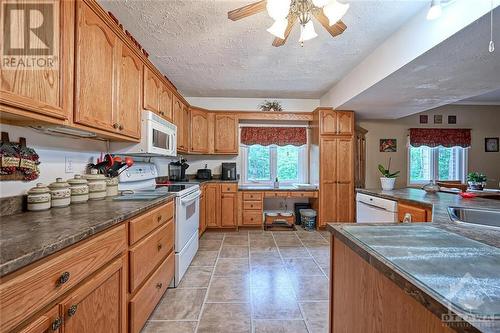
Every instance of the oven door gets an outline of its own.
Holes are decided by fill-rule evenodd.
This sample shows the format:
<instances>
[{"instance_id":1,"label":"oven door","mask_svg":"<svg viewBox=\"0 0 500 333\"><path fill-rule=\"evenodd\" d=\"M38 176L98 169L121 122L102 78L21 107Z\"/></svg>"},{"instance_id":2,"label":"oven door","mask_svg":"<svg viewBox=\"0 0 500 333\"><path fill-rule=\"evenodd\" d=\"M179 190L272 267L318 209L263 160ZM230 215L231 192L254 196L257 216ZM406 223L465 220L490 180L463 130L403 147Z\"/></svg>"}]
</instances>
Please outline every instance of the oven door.
<instances>
[{"instance_id":1,"label":"oven door","mask_svg":"<svg viewBox=\"0 0 500 333\"><path fill-rule=\"evenodd\" d=\"M186 245L195 233L198 233L200 213L199 215L200 203L200 198L201 192L199 189L194 192L190 193L185 196L177 197L176 202L176 212L175 231L176 235L175 240L175 252L181 252Z\"/></svg>"},{"instance_id":2,"label":"oven door","mask_svg":"<svg viewBox=\"0 0 500 333\"><path fill-rule=\"evenodd\" d=\"M176 156L176 143L176 130L175 125L171 128L160 123L150 120L147 128L148 134L148 147L149 153L164 155L169 156Z\"/></svg>"}]
</instances>

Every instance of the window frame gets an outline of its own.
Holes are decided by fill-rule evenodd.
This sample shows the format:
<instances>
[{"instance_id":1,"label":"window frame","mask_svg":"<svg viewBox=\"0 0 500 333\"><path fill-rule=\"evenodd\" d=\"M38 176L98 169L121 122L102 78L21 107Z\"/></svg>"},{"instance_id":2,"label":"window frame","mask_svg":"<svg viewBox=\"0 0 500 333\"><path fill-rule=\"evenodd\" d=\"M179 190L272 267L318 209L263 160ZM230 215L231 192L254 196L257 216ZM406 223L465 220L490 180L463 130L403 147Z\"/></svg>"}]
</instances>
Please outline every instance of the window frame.
<instances>
[{"instance_id":1,"label":"window frame","mask_svg":"<svg viewBox=\"0 0 500 333\"><path fill-rule=\"evenodd\" d=\"M266 146L270 148L270 167L271 175L270 180L262 181L254 181L248 179L248 150L249 146L241 144L240 146L241 160L241 180L243 185L272 185L277 174L277 145ZM299 147L298 158L298 180L281 181L280 179L279 183L285 185L291 185L297 183L307 183L309 175L308 176L309 154L308 144Z\"/></svg>"},{"instance_id":2,"label":"window frame","mask_svg":"<svg viewBox=\"0 0 500 333\"><path fill-rule=\"evenodd\" d=\"M432 179L419 181L411 181L411 161L410 152L411 148L420 148L418 147L413 147L408 144L407 147L407 186L421 186L426 184L432 181L437 181L439 177L439 148L448 148L442 146L434 147L430 147L424 146L431 150L430 159L430 173ZM468 156L469 148L457 147L452 148L462 148L462 153L460 154L458 163L459 165L459 180L465 184L468 167Z\"/></svg>"}]
</instances>

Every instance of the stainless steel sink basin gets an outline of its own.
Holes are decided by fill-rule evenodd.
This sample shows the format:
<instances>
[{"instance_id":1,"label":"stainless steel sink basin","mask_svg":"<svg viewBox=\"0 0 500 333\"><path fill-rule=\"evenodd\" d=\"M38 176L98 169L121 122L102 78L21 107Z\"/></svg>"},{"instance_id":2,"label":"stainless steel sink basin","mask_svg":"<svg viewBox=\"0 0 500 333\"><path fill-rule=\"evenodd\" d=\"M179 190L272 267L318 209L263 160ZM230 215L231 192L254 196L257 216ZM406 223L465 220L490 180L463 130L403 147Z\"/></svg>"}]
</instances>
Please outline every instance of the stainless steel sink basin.
<instances>
[{"instance_id":1,"label":"stainless steel sink basin","mask_svg":"<svg viewBox=\"0 0 500 333\"><path fill-rule=\"evenodd\" d=\"M450 216L453 221L458 222L473 224L491 227L500 228L500 210L488 209L480 209L460 207L448 207L448 211Z\"/></svg>"}]
</instances>

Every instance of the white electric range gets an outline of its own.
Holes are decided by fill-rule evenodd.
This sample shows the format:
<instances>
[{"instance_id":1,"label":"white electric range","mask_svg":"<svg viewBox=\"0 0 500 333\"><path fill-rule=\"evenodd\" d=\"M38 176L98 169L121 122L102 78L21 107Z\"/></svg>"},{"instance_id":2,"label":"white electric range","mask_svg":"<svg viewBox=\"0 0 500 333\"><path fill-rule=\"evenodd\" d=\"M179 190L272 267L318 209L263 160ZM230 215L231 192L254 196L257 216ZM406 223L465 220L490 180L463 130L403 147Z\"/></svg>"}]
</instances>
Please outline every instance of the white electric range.
<instances>
[{"instance_id":1,"label":"white electric range","mask_svg":"<svg viewBox=\"0 0 500 333\"><path fill-rule=\"evenodd\" d=\"M198 237L200 201L201 192L198 184L192 183L156 184L156 178L158 174L155 164L139 162L123 172L119 177L119 190L122 195L114 200L152 200L168 194L173 194L176 196L175 201L175 238L174 242L175 260L175 272L174 279L171 286L177 287L194 257L198 249Z\"/></svg>"}]
</instances>

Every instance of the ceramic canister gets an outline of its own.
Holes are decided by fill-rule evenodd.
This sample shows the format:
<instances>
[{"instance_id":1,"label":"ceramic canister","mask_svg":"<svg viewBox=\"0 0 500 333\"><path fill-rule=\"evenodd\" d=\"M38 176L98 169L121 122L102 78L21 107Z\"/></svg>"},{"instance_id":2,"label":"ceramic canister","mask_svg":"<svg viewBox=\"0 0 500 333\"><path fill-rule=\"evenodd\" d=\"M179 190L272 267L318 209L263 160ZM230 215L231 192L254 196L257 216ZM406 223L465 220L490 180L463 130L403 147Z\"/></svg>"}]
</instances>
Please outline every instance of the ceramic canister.
<instances>
[{"instance_id":1,"label":"ceramic canister","mask_svg":"<svg viewBox=\"0 0 500 333\"><path fill-rule=\"evenodd\" d=\"M117 196L118 194L118 184L119 182L118 177L115 177L111 178L107 177L106 180L107 187L106 188L106 196L109 197Z\"/></svg>"},{"instance_id":2,"label":"ceramic canister","mask_svg":"<svg viewBox=\"0 0 500 333\"><path fill-rule=\"evenodd\" d=\"M51 194L51 207L65 207L70 205L71 197L70 185L61 178L56 178L56 182L50 184L49 186Z\"/></svg>"},{"instance_id":3,"label":"ceramic canister","mask_svg":"<svg viewBox=\"0 0 500 333\"><path fill-rule=\"evenodd\" d=\"M89 189L89 200L100 200L105 199L106 195L106 177L103 175L98 173L96 169L92 169L90 174L85 175L86 180L87 178Z\"/></svg>"},{"instance_id":4,"label":"ceramic canister","mask_svg":"<svg viewBox=\"0 0 500 333\"><path fill-rule=\"evenodd\" d=\"M39 182L35 187L31 188L28 192L27 205L27 209L30 211L37 211L50 209L51 205L51 196L50 189L43 184Z\"/></svg>"},{"instance_id":5,"label":"ceramic canister","mask_svg":"<svg viewBox=\"0 0 500 333\"><path fill-rule=\"evenodd\" d=\"M71 196L71 203L86 203L89 199L89 187L86 179L77 173L73 178L66 180L70 184Z\"/></svg>"}]
</instances>

